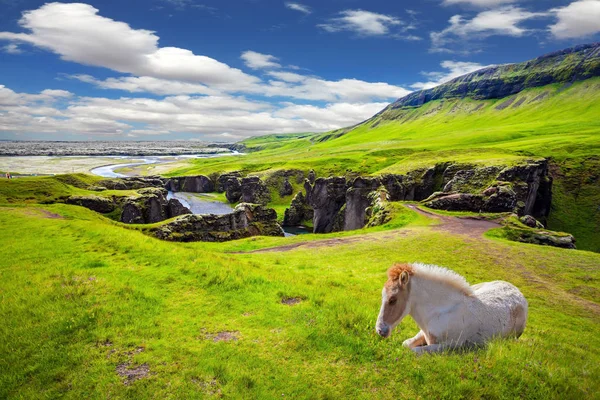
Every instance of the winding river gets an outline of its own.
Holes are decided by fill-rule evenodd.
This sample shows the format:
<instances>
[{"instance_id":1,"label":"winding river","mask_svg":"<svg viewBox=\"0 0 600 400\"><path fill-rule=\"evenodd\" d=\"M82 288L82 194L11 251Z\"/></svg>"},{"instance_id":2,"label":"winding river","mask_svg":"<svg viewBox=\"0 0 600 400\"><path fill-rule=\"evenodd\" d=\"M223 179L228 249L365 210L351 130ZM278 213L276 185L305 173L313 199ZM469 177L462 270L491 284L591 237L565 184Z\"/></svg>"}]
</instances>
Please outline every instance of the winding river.
<instances>
[{"instance_id":1,"label":"winding river","mask_svg":"<svg viewBox=\"0 0 600 400\"><path fill-rule=\"evenodd\" d=\"M169 191L167 199L173 198L178 200L194 214L209 214L222 215L231 213L233 209L230 204L217 200L215 196L211 194L183 192L173 192ZM136 176L123 174L114 171L122 168L139 166L149 164L155 164L171 162L178 159L193 158L208 158L226 156L240 155L242 153L234 152L230 153L211 155L160 156L140 158L139 161L123 164L116 164L98 167L91 170L93 174L107 178L122 178ZM304 227L301 226L297 227L284 227L284 232L286 237L295 236L301 234L313 233ZM117 159L129 159L132 157L114 157Z\"/></svg>"}]
</instances>

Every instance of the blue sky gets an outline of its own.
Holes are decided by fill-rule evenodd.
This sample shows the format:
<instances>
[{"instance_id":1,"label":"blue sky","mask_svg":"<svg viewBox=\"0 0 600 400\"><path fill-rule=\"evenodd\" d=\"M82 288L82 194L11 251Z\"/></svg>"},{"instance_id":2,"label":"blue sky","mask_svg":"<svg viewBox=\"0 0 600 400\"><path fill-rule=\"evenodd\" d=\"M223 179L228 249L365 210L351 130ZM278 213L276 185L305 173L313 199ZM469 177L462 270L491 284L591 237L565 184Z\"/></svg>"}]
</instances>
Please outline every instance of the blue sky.
<instances>
[{"instance_id":1,"label":"blue sky","mask_svg":"<svg viewBox=\"0 0 600 400\"><path fill-rule=\"evenodd\" d=\"M157 0L89 1L85 3L50 3L32 0L0 0L0 139L55 140L137 140L192 139L215 141L233 141L260 134L332 130L359 122L379 111L388 103L415 90L432 87L460 75L490 65L523 61L548 52L581 43L597 41L600 37L600 0L424 0L420 1L344 0L312 1L248 0Z\"/></svg>"}]
</instances>

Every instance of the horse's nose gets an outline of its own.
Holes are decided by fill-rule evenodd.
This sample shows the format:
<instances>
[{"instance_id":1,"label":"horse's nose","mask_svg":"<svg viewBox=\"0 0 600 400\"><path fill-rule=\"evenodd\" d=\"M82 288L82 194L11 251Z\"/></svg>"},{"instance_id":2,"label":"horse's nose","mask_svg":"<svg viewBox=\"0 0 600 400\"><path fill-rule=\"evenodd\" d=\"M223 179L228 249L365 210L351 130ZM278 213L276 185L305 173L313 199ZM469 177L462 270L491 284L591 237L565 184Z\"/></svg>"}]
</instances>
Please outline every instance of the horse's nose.
<instances>
[{"instance_id":1,"label":"horse's nose","mask_svg":"<svg viewBox=\"0 0 600 400\"><path fill-rule=\"evenodd\" d=\"M389 334L389 327L387 326L377 326L376 329L377 333L381 336L383 337L387 337Z\"/></svg>"}]
</instances>

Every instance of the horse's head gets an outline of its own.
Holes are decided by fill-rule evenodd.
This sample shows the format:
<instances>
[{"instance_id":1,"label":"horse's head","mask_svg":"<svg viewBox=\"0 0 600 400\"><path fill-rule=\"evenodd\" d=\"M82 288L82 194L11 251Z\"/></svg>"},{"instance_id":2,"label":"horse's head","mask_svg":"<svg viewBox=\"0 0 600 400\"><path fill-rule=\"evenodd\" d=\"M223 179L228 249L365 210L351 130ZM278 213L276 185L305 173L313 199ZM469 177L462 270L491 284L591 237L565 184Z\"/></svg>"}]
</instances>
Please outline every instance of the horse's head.
<instances>
[{"instance_id":1,"label":"horse's head","mask_svg":"<svg viewBox=\"0 0 600 400\"><path fill-rule=\"evenodd\" d=\"M382 291L382 303L376 326L376 330L379 335L383 337L388 337L395 326L399 324L404 317L409 313L410 309L409 305L410 283L410 277L413 273L411 265L406 264L396 264L388 270L388 279Z\"/></svg>"}]
</instances>

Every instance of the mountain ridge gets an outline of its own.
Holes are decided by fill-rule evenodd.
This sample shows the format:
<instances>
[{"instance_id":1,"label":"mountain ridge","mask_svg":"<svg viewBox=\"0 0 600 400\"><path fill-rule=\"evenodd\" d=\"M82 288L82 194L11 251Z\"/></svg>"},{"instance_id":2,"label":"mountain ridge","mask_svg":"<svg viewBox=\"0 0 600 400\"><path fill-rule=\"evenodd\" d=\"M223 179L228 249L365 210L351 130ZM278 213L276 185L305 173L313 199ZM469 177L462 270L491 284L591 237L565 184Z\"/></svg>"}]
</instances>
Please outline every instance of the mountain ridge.
<instances>
[{"instance_id":1,"label":"mountain ridge","mask_svg":"<svg viewBox=\"0 0 600 400\"><path fill-rule=\"evenodd\" d=\"M386 107L380 114L387 110L413 107L419 107L434 100L451 99L458 99L467 97L477 100L497 99L516 94L526 89L544 86L556 83L571 83L591 78L600 75L600 42L571 47L543 55L534 59L519 63L488 67L463 75L436 87L414 92L397 100Z\"/></svg>"}]
</instances>

